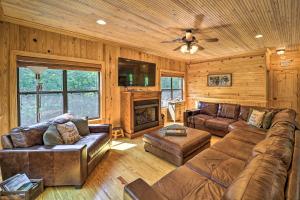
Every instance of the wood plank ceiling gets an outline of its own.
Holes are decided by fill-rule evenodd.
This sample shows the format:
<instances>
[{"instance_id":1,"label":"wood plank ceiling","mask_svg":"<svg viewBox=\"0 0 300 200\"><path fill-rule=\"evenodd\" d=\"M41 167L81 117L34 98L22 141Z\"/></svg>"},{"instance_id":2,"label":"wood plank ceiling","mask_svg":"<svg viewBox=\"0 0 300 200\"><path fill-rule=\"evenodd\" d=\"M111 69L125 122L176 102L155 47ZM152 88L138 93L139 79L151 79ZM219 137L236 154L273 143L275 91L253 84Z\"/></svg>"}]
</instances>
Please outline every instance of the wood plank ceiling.
<instances>
[{"instance_id":1,"label":"wood plank ceiling","mask_svg":"<svg viewBox=\"0 0 300 200\"><path fill-rule=\"evenodd\" d=\"M264 49L284 47L294 50L300 42L300 0L157 0L153 1L149 0L2 0L1 2L5 18L15 19L42 24L108 40L144 49L145 51L173 58L188 60L202 60L247 53ZM194 27L197 22L197 16L204 16L203 20L199 28L204 29L203 34L197 34L197 39L206 36L219 38L219 42L215 43L199 42L205 49L192 56L173 51L180 44L162 44L161 41L174 39L183 34L168 28L173 27ZM97 19L104 19L107 23L106 27L95 24ZM254 38L256 34L262 34L264 38L258 39ZM210 28L220 26L222 28Z\"/></svg>"}]
</instances>

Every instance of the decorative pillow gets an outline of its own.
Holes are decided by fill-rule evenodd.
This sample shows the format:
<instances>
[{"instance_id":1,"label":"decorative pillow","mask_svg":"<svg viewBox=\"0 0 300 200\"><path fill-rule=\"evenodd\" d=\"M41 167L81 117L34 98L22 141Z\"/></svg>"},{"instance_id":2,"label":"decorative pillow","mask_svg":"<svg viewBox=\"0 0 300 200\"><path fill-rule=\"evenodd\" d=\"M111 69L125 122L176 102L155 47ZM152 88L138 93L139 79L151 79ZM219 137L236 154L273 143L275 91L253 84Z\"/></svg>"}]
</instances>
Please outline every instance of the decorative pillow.
<instances>
[{"instance_id":1,"label":"decorative pillow","mask_svg":"<svg viewBox=\"0 0 300 200\"><path fill-rule=\"evenodd\" d=\"M266 112L264 116L264 118L262 124L262 128L265 129L269 129L271 125L272 121L273 118L275 113L272 111L268 111L270 112Z\"/></svg>"},{"instance_id":2,"label":"decorative pillow","mask_svg":"<svg viewBox=\"0 0 300 200\"><path fill-rule=\"evenodd\" d=\"M74 123L72 122L66 122L68 123L61 124L57 124L57 129L59 132L65 144L73 144L79 140L81 138L77 129Z\"/></svg>"},{"instance_id":3,"label":"decorative pillow","mask_svg":"<svg viewBox=\"0 0 300 200\"><path fill-rule=\"evenodd\" d=\"M90 134L89 125L88 127L88 122L87 118L83 119L72 119L71 122L73 122L75 125L78 131L81 136L85 136L89 134Z\"/></svg>"},{"instance_id":4,"label":"decorative pillow","mask_svg":"<svg viewBox=\"0 0 300 200\"><path fill-rule=\"evenodd\" d=\"M265 114L265 112L261 112L257 110L253 110L248 120L248 124L251 125L252 125L259 128L262 126L263 119Z\"/></svg>"},{"instance_id":5,"label":"decorative pillow","mask_svg":"<svg viewBox=\"0 0 300 200\"><path fill-rule=\"evenodd\" d=\"M43 139L44 145L59 145L64 143L63 139L62 138L55 125L50 125L46 131L43 136Z\"/></svg>"}]
</instances>

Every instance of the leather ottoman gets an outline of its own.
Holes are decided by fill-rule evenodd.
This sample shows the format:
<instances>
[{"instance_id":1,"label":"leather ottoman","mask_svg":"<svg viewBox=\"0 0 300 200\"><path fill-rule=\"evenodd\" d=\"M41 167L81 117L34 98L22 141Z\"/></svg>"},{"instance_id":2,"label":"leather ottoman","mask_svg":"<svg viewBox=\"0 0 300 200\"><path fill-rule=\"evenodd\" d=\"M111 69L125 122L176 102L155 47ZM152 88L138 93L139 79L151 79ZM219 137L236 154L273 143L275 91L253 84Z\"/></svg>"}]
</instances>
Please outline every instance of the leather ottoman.
<instances>
[{"instance_id":1,"label":"leather ottoman","mask_svg":"<svg viewBox=\"0 0 300 200\"><path fill-rule=\"evenodd\" d=\"M158 130L145 134L143 138L145 151L149 152L155 155L176 165L176 166L180 166L203 150L209 147L210 145L211 134L205 131L195 129L191 128L187 128L187 136L183 137L177 136L166 136Z\"/></svg>"}]
</instances>

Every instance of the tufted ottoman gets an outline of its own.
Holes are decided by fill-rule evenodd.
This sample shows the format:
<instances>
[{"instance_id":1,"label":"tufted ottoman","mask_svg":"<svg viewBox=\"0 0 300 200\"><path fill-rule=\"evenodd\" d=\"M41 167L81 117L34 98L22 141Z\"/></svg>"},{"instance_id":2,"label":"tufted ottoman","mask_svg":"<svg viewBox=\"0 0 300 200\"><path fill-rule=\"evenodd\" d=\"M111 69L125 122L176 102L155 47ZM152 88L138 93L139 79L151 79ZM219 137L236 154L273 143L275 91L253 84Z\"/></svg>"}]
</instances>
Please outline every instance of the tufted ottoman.
<instances>
[{"instance_id":1,"label":"tufted ottoman","mask_svg":"<svg viewBox=\"0 0 300 200\"><path fill-rule=\"evenodd\" d=\"M182 165L187 161L192 158L203 150L209 147L210 145L211 134L205 131L195 129L191 128L187 128L187 136L183 137L177 136L166 136L159 130L158 130L145 134L143 138L145 151L149 152L153 154L178 166Z\"/></svg>"}]
</instances>

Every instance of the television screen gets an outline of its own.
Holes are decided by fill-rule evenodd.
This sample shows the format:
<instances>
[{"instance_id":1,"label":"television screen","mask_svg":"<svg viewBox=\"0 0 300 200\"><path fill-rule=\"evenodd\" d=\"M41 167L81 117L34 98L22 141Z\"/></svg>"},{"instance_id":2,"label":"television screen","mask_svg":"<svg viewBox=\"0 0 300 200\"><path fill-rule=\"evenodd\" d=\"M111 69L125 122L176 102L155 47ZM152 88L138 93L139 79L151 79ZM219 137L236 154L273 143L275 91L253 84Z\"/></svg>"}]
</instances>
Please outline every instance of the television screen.
<instances>
[{"instance_id":1,"label":"television screen","mask_svg":"<svg viewBox=\"0 0 300 200\"><path fill-rule=\"evenodd\" d=\"M156 64L146 62L127 59L123 58L119 58L118 63L118 85L121 86L142 86L146 87L149 86L155 86L155 80L156 74L155 76L156 70Z\"/></svg>"}]
</instances>

